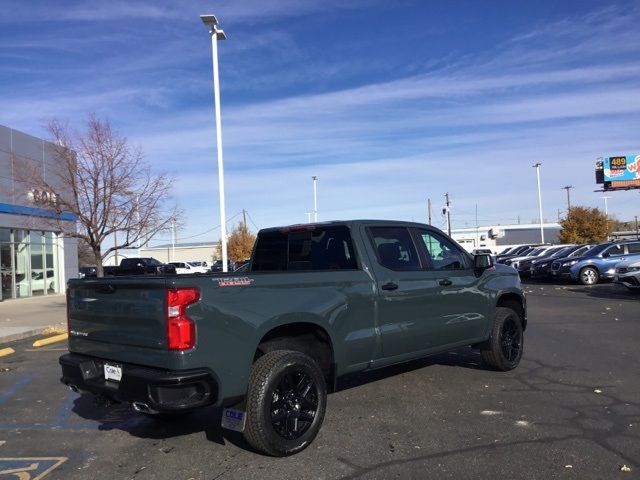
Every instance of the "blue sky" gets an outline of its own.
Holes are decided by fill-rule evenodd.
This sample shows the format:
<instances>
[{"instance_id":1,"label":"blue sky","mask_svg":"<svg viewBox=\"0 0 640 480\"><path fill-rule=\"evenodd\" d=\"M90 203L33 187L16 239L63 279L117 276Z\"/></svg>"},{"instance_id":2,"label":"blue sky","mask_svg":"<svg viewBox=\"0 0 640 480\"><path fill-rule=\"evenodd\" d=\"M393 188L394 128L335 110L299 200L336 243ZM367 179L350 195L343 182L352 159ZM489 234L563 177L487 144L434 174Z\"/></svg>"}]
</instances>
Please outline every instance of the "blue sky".
<instances>
[{"instance_id":1,"label":"blue sky","mask_svg":"<svg viewBox=\"0 0 640 480\"><path fill-rule=\"evenodd\" d=\"M446 191L451 194L453 227L474 226L476 203L480 224L527 222L538 217L534 162L541 162L544 217L553 221L566 207L565 185L573 185L572 203L604 208L603 193L595 193L594 162L599 155L640 153L640 7L636 1L409 1L263 0L211 2L127 1L93 2L4 0L0 15L0 123L39 136L46 136L46 119L60 117L79 127L90 112L108 116L116 128L142 147L153 167L176 175L175 198L188 216L180 236L185 242L218 239L219 214L209 35L198 14L215 12L229 39L219 44L227 210L228 218L246 208L255 227L305 222L312 207L312 174L319 177L319 219L375 218L425 221L427 197L433 200L435 226L445 225L440 212ZM609 193L609 212L623 220L640 214L639 191Z\"/></svg>"}]
</instances>

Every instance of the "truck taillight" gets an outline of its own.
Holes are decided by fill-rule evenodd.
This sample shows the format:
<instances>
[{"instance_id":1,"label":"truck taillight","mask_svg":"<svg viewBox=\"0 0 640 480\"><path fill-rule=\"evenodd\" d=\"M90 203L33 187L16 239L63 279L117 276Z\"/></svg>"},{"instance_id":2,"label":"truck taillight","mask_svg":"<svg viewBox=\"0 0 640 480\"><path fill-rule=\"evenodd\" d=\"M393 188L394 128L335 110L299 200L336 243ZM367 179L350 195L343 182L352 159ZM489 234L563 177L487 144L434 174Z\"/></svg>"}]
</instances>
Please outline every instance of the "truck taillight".
<instances>
[{"instance_id":1,"label":"truck taillight","mask_svg":"<svg viewBox=\"0 0 640 480\"><path fill-rule=\"evenodd\" d=\"M197 302L200 298L200 293L198 289L194 287L186 288L172 288L167 291L167 332L168 348L171 350L186 350L194 347L195 343L195 326L193 321L186 316L186 307Z\"/></svg>"}]
</instances>

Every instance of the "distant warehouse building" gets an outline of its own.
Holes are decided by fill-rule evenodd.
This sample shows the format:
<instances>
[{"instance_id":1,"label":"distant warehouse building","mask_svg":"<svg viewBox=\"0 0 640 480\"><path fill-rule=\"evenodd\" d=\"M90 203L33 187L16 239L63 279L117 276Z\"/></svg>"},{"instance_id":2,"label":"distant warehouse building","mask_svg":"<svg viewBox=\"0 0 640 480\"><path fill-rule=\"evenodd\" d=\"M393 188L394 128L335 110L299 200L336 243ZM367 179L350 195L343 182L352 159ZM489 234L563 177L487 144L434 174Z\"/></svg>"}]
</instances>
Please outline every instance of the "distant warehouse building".
<instances>
[{"instance_id":1,"label":"distant warehouse building","mask_svg":"<svg viewBox=\"0 0 640 480\"><path fill-rule=\"evenodd\" d=\"M515 225L505 225L483 226L470 228L452 229L452 237L467 250L471 251L476 248L488 248L495 252L502 250L510 246L521 244L530 244L540 243L541 238L540 233L540 224L517 224ZM559 238L561 227L558 223L544 223L543 226L545 243L552 244L559 243Z\"/></svg>"},{"instance_id":2,"label":"distant warehouse building","mask_svg":"<svg viewBox=\"0 0 640 480\"><path fill-rule=\"evenodd\" d=\"M77 240L63 236L58 220L70 230L75 228L75 216L71 213L61 213L58 219L55 212L35 206L33 199L49 193L32 190L18 179L20 165L30 165L51 184L55 184L55 176L50 175L55 166L54 144L4 126L0 125L0 265L1 281L0 300L64 293L67 280L78 275Z\"/></svg>"}]
</instances>

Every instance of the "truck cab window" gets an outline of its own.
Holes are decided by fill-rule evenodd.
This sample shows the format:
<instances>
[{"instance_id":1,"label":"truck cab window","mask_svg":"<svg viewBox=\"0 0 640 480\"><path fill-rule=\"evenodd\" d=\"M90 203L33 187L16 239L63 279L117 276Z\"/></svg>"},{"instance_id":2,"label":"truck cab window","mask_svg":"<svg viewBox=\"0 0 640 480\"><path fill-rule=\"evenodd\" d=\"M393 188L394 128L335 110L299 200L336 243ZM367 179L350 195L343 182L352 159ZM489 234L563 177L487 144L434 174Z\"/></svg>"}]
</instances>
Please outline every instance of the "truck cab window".
<instances>
[{"instance_id":1,"label":"truck cab window","mask_svg":"<svg viewBox=\"0 0 640 480\"><path fill-rule=\"evenodd\" d=\"M426 254L430 258L433 270L461 270L466 268L466 263L463 255L457 247L447 238L430 231L424 230L419 232L422 239Z\"/></svg>"},{"instance_id":2,"label":"truck cab window","mask_svg":"<svg viewBox=\"0 0 640 480\"><path fill-rule=\"evenodd\" d=\"M374 244L379 263L383 266L389 269L398 271L415 270L420 270L421 266L418 257L414 244L408 229L399 227L371 227L369 230Z\"/></svg>"},{"instance_id":3,"label":"truck cab window","mask_svg":"<svg viewBox=\"0 0 640 480\"><path fill-rule=\"evenodd\" d=\"M349 229L345 226L337 226L335 227L322 227L293 231L272 231L261 234L258 239L252 265L252 271L302 271L325 270L347 270L358 269Z\"/></svg>"}]
</instances>

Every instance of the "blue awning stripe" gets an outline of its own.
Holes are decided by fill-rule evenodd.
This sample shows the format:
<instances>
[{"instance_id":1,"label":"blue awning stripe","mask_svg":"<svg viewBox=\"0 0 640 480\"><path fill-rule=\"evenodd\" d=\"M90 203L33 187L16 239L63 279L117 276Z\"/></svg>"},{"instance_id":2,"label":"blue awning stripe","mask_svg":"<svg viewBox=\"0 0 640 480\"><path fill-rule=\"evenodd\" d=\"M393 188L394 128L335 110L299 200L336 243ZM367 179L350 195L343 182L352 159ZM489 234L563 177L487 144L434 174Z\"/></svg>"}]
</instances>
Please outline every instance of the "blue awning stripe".
<instances>
[{"instance_id":1,"label":"blue awning stripe","mask_svg":"<svg viewBox=\"0 0 640 480\"><path fill-rule=\"evenodd\" d=\"M77 216L70 212L61 212L59 215L57 212L41 208L14 205L10 204L0 203L0 213L5 213L17 215L33 216L47 218L60 219L66 221L77 221Z\"/></svg>"}]
</instances>

